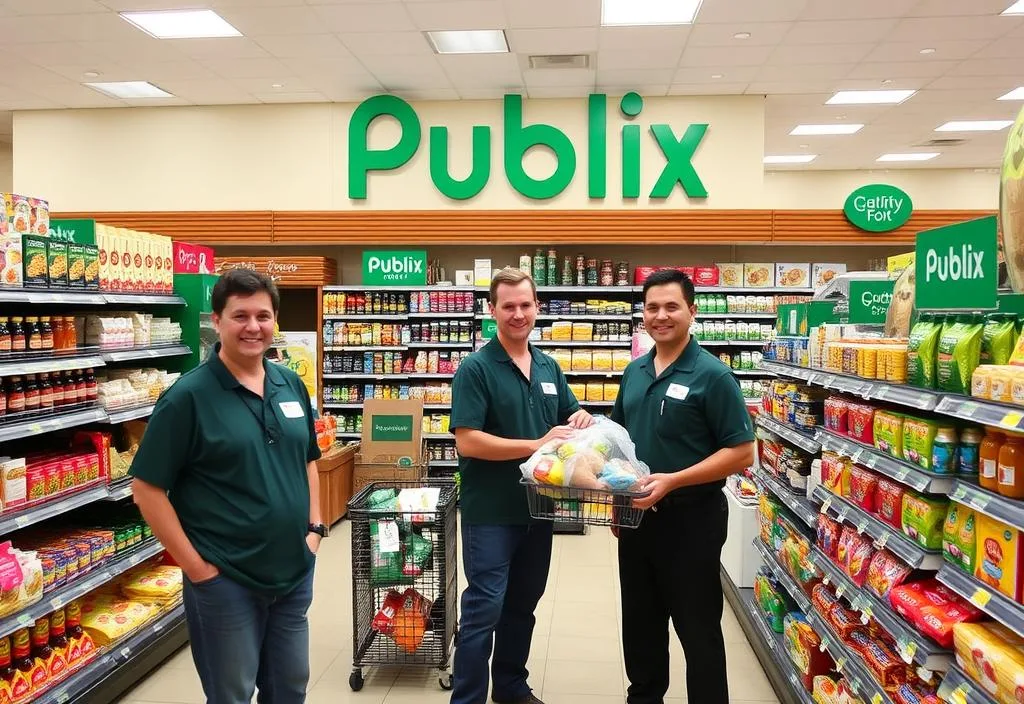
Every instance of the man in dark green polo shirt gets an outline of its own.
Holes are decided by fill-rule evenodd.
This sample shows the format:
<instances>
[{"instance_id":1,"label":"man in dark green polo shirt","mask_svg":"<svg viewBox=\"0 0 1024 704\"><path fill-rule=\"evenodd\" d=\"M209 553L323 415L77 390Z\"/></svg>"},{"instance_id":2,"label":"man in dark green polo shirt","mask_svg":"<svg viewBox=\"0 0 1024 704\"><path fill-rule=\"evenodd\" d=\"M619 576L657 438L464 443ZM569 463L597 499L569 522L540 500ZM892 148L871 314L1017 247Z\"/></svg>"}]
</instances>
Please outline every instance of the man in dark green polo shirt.
<instances>
[{"instance_id":1,"label":"man in dark green polo shirt","mask_svg":"<svg viewBox=\"0 0 1024 704\"><path fill-rule=\"evenodd\" d=\"M468 585L462 596L459 634L455 655L451 704L485 704L488 692L488 661L493 682L493 701L502 704L540 704L528 684L526 667L535 623L534 610L545 590L552 548L552 523L531 521L519 465L549 440L567 438L575 428L588 427L594 419L580 408L555 360L527 343L537 315L536 288L530 276L518 270L504 269L495 275L490 286L490 307L497 324L497 336L461 363L453 382L452 426L460 456L462 540L463 559Z\"/></svg>"},{"instance_id":2,"label":"man in dark green polo shirt","mask_svg":"<svg viewBox=\"0 0 1024 704\"><path fill-rule=\"evenodd\" d=\"M693 283L686 275L672 269L653 273L644 284L644 325L656 344L652 351L627 366L611 418L628 429L639 457L653 472L644 485L652 494L634 504L647 510L638 529L619 531L618 550L623 622L623 648L629 685L627 704L661 704L669 685L668 621L670 617L686 658L688 700L702 704L729 704L725 647L721 627L723 596L720 580L720 558L727 531L727 503L722 491L726 477L751 465L754 453L752 424L738 384L730 369L691 338L689 330L695 312Z\"/></svg>"},{"instance_id":3,"label":"man in dark green polo shirt","mask_svg":"<svg viewBox=\"0 0 1024 704\"><path fill-rule=\"evenodd\" d=\"M311 604L314 557L325 531L319 515L318 450L309 395L299 377L287 368L267 362L263 356L271 344L280 295L269 277L247 270L231 270L217 281L212 292L212 318L221 339L205 363L184 375L158 400L131 469L135 501L154 533L185 573L184 602L193 656L209 704L249 704L257 686L261 701L277 704L303 703L309 675L308 609Z\"/></svg>"}]
</instances>

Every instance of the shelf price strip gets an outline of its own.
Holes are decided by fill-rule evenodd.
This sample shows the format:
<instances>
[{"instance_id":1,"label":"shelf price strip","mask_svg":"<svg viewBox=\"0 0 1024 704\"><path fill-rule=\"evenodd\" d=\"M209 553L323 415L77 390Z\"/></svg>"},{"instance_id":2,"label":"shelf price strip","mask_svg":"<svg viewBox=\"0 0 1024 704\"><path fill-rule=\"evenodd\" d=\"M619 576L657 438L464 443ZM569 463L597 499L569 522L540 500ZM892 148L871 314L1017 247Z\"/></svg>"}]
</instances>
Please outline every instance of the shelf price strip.
<instances>
[{"instance_id":1,"label":"shelf price strip","mask_svg":"<svg viewBox=\"0 0 1024 704\"><path fill-rule=\"evenodd\" d=\"M810 527L814 528L817 524L817 512L809 501L784 488L778 481L764 470L760 470L755 474L758 480L767 490L778 498L799 518Z\"/></svg>"},{"instance_id":2,"label":"shelf price strip","mask_svg":"<svg viewBox=\"0 0 1024 704\"><path fill-rule=\"evenodd\" d=\"M941 582L1004 625L1024 637L1024 605L1019 604L999 592L995 591L972 576L951 565L944 565L939 571L937 577Z\"/></svg>"},{"instance_id":3,"label":"shelf price strip","mask_svg":"<svg viewBox=\"0 0 1024 704\"><path fill-rule=\"evenodd\" d=\"M764 414L759 414L756 420L757 424L766 430L772 432L805 451L811 454L817 454L821 449L821 445L811 437L800 432L784 424L779 421Z\"/></svg>"},{"instance_id":4,"label":"shelf price strip","mask_svg":"<svg viewBox=\"0 0 1024 704\"><path fill-rule=\"evenodd\" d=\"M954 483L950 497L953 501L963 504L1014 527L1020 530L1024 530L1024 505L1020 501L1009 499L985 490L967 481L960 479Z\"/></svg>"},{"instance_id":5,"label":"shelf price strip","mask_svg":"<svg viewBox=\"0 0 1024 704\"><path fill-rule=\"evenodd\" d=\"M926 491L932 493L947 493L953 485L953 479L947 475L940 475L929 472L892 457L878 450L820 427L816 432L816 439L821 445L823 449L835 452L918 491Z\"/></svg>"}]
</instances>

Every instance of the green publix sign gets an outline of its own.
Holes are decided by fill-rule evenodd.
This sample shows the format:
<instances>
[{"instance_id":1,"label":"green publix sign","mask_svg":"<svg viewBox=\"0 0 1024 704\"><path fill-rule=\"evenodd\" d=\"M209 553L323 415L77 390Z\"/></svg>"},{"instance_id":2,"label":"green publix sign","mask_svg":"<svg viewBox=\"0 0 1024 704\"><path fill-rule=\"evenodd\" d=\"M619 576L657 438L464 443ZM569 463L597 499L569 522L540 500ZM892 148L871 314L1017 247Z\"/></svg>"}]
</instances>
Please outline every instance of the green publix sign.
<instances>
[{"instance_id":1,"label":"green publix sign","mask_svg":"<svg viewBox=\"0 0 1024 704\"><path fill-rule=\"evenodd\" d=\"M522 95L504 95L503 110L503 167L508 184L522 196L532 200L544 200L558 196L570 185L577 172L577 148L566 133L553 125L541 123L524 124ZM353 112L348 129L348 191L350 200L366 200L369 173L393 171L405 166L422 146L423 128L415 109L409 103L394 95L378 95L361 102ZM491 177L491 126L474 124L471 131L472 167L464 179L452 176L449 163L450 139L448 126L429 126L429 173L435 188L443 195L454 200L469 200L482 192ZM689 198L706 198L708 194L691 161L708 128L708 124L695 123L688 125L679 137L669 124L652 124L649 129L664 158L663 170L648 194L651 199L668 199L678 182ZM593 199L603 199L607 196L608 134L607 95L593 94L588 97L587 162L588 196ZM639 199L641 191L641 126L628 123L621 128L621 196L626 199ZM387 148L369 148L368 139L371 124L381 116L396 120L401 131L397 143ZM554 172L542 179L527 174L522 163L526 153L536 147L545 147L554 155L556 164ZM635 93L628 93L619 101L619 110L628 120L637 117L643 109L643 98Z\"/></svg>"},{"instance_id":2,"label":"green publix sign","mask_svg":"<svg viewBox=\"0 0 1024 704\"><path fill-rule=\"evenodd\" d=\"M363 285L382 286L425 286L427 282L427 252L422 250L414 251L364 250L362 262L362 281Z\"/></svg>"},{"instance_id":3,"label":"green publix sign","mask_svg":"<svg viewBox=\"0 0 1024 704\"><path fill-rule=\"evenodd\" d=\"M897 187L885 184L869 184L859 188L849 195L844 204L844 213L849 222L859 229L870 232L887 232L903 226L909 219L912 213L912 201L908 194Z\"/></svg>"},{"instance_id":4,"label":"green publix sign","mask_svg":"<svg viewBox=\"0 0 1024 704\"><path fill-rule=\"evenodd\" d=\"M997 307L998 264L997 259L997 219L995 215L922 232L917 235L915 249L915 307L920 310L991 310Z\"/></svg>"}]
</instances>

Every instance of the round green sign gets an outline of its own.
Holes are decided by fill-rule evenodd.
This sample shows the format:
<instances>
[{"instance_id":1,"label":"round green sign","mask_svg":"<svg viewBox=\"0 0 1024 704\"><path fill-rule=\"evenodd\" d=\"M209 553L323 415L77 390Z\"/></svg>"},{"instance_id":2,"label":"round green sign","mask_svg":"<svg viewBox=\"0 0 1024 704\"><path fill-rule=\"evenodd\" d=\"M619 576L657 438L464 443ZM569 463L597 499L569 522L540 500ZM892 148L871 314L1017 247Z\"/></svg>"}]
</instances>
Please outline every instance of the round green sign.
<instances>
[{"instance_id":1,"label":"round green sign","mask_svg":"<svg viewBox=\"0 0 1024 704\"><path fill-rule=\"evenodd\" d=\"M848 196L844 205L844 213L849 222L859 229L871 232L886 232L897 229L908 221L912 213L912 202L910 196L902 190L894 186L886 184L870 184L858 188Z\"/></svg>"}]
</instances>

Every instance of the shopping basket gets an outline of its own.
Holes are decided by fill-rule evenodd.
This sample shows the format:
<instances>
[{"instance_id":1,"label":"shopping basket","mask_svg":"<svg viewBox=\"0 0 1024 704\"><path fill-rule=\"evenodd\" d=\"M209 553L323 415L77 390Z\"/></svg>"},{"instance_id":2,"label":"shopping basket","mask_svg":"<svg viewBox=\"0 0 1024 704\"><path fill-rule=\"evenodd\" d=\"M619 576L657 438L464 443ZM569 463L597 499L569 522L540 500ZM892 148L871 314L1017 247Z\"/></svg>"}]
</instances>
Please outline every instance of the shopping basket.
<instances>
[{"instance_id":1,"label":"shopping basket","mask_svg":"<svg viewBox=\"0 0 1024 704\"><path fill-rule=\"evenodd\" d=\"M353 620L353 668L348 682L354 692L363 688L363 666L423 666L437 669L440 687L451 689L450 657L457 626L457 493L454 481L442 479L423 479L418 481L383 481L369 483L350 500L347 511L351 521ZM371 500L381 490L432 488L440 490L434 511L400 511L397 507L381 510ZM424 547L428 542L431 547L428 558Z\"/></svg>"},{"instance_id":2,"label":"shopping basket","mask_svg":"<svg viewBox=\"0 0 1024 704\"><path fill-rule=\"evenodd\" d=\"M637 528L642 520L644 511L633 506L633 499L650 496L651 490L636 492L603 490L588 488L553 486L537 484L524 478L519 481L526 489L531 517L556 523L565 523L626 528Z\"/></svg>"}]
</instances>

